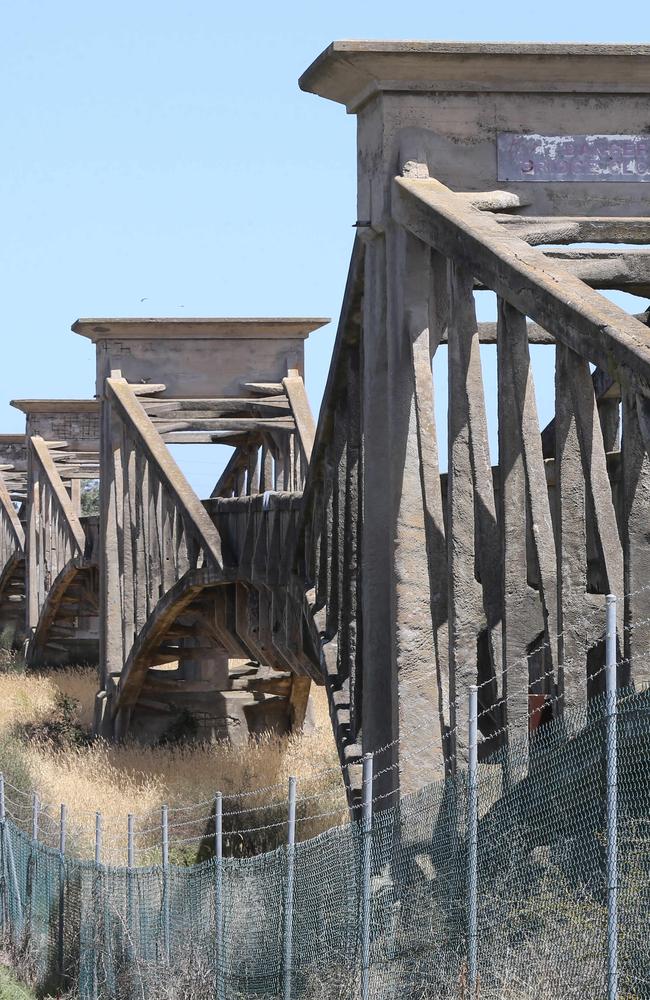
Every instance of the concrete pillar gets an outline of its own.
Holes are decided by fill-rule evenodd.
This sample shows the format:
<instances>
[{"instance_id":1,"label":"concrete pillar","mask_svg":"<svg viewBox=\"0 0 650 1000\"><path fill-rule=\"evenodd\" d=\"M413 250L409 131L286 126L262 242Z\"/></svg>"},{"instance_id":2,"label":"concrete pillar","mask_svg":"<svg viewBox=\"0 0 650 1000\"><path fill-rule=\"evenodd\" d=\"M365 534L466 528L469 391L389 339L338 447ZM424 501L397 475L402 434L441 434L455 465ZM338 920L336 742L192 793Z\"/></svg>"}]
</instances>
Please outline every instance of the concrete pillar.
<instances>
[{"instance_id":1,"label":"concrete pillar","mask_svg":"<svg viewBox=\"0 0 650 1000\"><path fill-rule=\"evenodd\" d=\"M646 215L646 196L642 183L619 185L596 183L602 176L553 177L553 136L637 135L639 144L647 144L647 103L650 87L645 56L632 46L597 46L344 41L332 43L300 78L301 89L340 103L357 118L357 231L366 244L362 336L363 521L361 526L362 628L362 740L364 753L389 746L377 763L382 795L398 784L405 793L433 778L432 758L441 759L441 736L457 719L447 701L445 631L449 631L443 594L445 531L430 457L436 453L431 394L420 390L430 375L424 349L427 341L433 355L442 335L435 320L445 312L445 289L434 285L430 250L395 223L392 208L395 176L422 181L432 177L456 192L505 192L519 197L523 215ZM499 662L502 586L498 571L499 532L483 415L480 447L485 458L478 471L465 462L457 479L492 530L470 548L464 564L468 590L476 590L479 615L465 634L463 672L450 678L449 689L464 719L468 692L452 685L477 683L479 667L478 635L486 618L494 651L492 661ZM538 175L521 156L521 150L533 148L535 136L521 136L523 126L550 139L539 143ZM449 564L454 596L462 587L452 559ZM473 312L473 273L467 271L468 301ZM589 171L595 157L586 157L575 169ZM499 194L482 207L498 210ZM453 634L449 638L449 661L454 665ZM463 538L463 525L457 523L455 539ZM457 472L450 448L448 468ZM526 715L527 693L524 684L522 703ZM627 179L612 172L607 181ZM472 539L473 525L468 522L466 536Z\"/></svg>"}]
</instances>

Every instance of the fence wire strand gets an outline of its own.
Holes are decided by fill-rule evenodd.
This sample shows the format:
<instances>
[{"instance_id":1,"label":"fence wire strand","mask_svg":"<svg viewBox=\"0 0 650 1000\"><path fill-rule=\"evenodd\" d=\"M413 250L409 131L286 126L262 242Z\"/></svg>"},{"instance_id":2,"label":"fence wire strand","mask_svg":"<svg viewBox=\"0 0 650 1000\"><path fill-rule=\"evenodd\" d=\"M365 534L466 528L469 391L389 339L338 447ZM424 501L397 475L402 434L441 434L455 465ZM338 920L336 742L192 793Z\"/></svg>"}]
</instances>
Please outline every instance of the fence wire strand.
<instances>
[{"instance_id":1,"label":"fence wire strand","mask_svg":"<svg viewBox=\"0 0 650 1000\"><path fill-rule=\"evenodd\" d=\"M198 1000L249 1000L284 996L283 940L288 854L284 847L252 858L213 857L189 867L155 864L131 869L93 864L31 840L8 813L1 831L0 927L11 954L28 958L34 980L42 986L60 977L80 1000L163 999L161 983ZM606 709L604 697L596 696L586 707L570 710L530 735L515 735L478 769L477 956L480 998L540 996L541 1000L596 1000L604 995L607 945L607 883L605 869ZM379 808L392 792L375 794L371 839L368 988L374 1000L417 996L418 1000L467 1000L467 897L468 787L465 771L404 796L399 803ZM297 844L293 850L292 968L290 997L300 1000L322 997L359 1000L363 827L354 821ZM649 997L650 946L646 920L650 909L650 691L626 689L617 693L618 732L620 996ZM202 838L188 834L180 840L193 844ZM285 816L271 826L287 825Z\"/></svg>"}]
</instances>

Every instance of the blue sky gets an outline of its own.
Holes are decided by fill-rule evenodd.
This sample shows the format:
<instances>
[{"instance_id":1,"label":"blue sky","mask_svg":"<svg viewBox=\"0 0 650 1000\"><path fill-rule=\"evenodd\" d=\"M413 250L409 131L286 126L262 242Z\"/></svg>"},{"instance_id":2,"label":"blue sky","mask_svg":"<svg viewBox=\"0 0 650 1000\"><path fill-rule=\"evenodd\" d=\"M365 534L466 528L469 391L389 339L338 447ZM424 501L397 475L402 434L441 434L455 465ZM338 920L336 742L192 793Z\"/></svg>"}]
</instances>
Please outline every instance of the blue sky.
<instances>
[{"instance_id":1,"label":"blue sky","mask_svg":"<svg viewBox=\"0 0 650 1000\"><path fill-rule=\"evenodd\" d=\"M0 120L3 150L0 189L3 364L0 368L0 431L21 431L23 415L9 407L11 397L85 397L94 394L93 345L68 330L77 316L310 315L337 318L352 240L355 216L355 121L339 106L299 92L297 77L330 41L337 38L389 38L638 42L649 41L650 5L639 1L625 4L623 17L614 5L558 2L516 3L353 2L244 3L113 0L110 4L21 0L0 6ZM319 405L334 334L334 324L307 342L307 384L314 409ZM208 458L188 453L184 464L194 485L204 494L215 478Z\"/></svg>"}]
</instances>

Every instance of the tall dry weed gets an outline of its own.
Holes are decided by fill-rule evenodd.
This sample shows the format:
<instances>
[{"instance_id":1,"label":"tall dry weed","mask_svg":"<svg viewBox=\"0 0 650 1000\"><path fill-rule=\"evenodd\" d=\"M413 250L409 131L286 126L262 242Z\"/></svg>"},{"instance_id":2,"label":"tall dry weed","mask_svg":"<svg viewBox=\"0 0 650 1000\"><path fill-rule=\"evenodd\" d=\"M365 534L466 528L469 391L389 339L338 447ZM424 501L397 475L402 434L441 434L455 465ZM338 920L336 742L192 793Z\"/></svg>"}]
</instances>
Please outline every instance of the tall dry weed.
<instances>
[{"instance_id":1,"label":"tall dry weed","mask_svg":"<svg viewBox=\"0 0 650 1000\"><path fill-rule=\"evenodd\" d=\"M303 840L347 819L346 803L324 693L315 691L313 733L279 738L268 734L252 740L245 746L235 746L225 742L148 746L132 742L116 745L97 740L39 738L39 730L46 736L61 714L82 733L92 725L97 675L90 669L70 669L39 673L0 673L0 764L9 780L8 799L16 817L28 821L29 801L9 786L36 792L42 804L41 833L55 845L60 802L67 804L71 844L81 856L91 856L94 846L95 813L102 813L104 858L107 862L124 863L128 814L135 815L136 845L141 863L157 860L160 841L160 812L163 802L170 806L173 860L191 862L204 847L211 831L212 802L217 789L224 794L226 844L231 853L251 853L273 847L284 839L285 791L290 774L297 776L301 796L308 800L299 813L298 836Z\"/></svg>"}]
</instances>

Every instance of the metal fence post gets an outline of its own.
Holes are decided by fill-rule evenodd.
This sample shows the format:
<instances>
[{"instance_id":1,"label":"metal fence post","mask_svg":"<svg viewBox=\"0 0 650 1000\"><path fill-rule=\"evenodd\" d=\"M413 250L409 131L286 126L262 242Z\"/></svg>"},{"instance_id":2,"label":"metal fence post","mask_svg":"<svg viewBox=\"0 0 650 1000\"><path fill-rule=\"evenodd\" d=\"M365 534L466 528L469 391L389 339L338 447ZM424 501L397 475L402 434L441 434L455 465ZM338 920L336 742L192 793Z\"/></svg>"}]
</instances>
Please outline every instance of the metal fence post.
<instances>
[{"instance_id":1,"label":"metal fence post","mask_svg":"<svg viewBox=\"0 0 650 1000\"><path fill-rule=\"evenodd\" d=\"M101 863L102 833L102 816L100 812L96 812L95 823L95 864L98 868Z\"/></svg>"},{"instance_id":2,"label":"metal fence post","mask_svg":"<svg viewBox=\"0 0 650 1000\"><path fill-rule=\"evenodd\" d=\"M477 884L478 854L478 687L472 684L469 689L468 769L467 842L468 887L467 933L468 937L468 983L470 1000L474 1000L477 994L478 972L477 949L477 911L478 907Z\"/></svg>"},{"instance_id":3,"label":"metal fence post","mask_svg":"<svg viewBox=\"0 0 650 1000\"><path fill-rule=\"evenodd\" d=\"M59 873L59 896L58 919L58 974L62 981L64 976L65 954L65 858L67 827L67 810L66 805L62 803L60 807L59 838L59 858L60 862Z\"/></svg>"},{"instance_id":4,"label":"metal fence post","mask_svg":"<svg viewBox=\"0 0 650 1000\"><path fill-rule=\"evenodd\" d=\"M6 823L5 800L5 790L4 775L0 772L0 850L1 854L0 865L0 876L2 877L3 887L2 895L0 897L0 923L2 926L3 933L6 933L5 921L10 922L9 900L6 891L5 871L7 866L6 853L6 834L5 827Z\"/></svg>"},{"instance_id":5,"label":"metal fence post","mask_svg":"<svg viewBox=\"0 0 650 1000\"><path fill-rule=\"evenodd\" d=\"M127 819L127 865L130 871L134 866L134 818L132 814L128 814Z\"/></svg>"},{"instance_id":6,"label":"metal fence post","mask_svg":"<svg viewBox=\"0 0 650 1000\"><path fill-rule=\"evenodd\" d=\"M283 992L284 1000L290 1000L292 985L293 922L294 887L295 867L295 840L296 818L296 778L290 776L288 790L288 806L287 861L283 956Z\"/></svg>"},{"instance_id":7,"label":"metal fence post","mask_svg":"<svg viewBox=\"0 0 650 1000\"><path fill-rule=\"evenodd\" d=\"M618 868L617 845L617 691L617 621L616 596L608 595L606 601L607 616L606 621L606 815L607 837L606 862L607 878L607 1000L616 1000L618 988Z\"/></svg>"},{"instance_id":8,"label":"metal fence post","mask_svg":"<svg viewBox=\"0 0 650 1000\"><path fill-rule=\"evenodd\" d=\"M215 916L216 962L215 988L216 1000L224 1000L224 966L223 943L223 802L222 792L217 792L215 798Z\"/></svg>"},{"instance_id":9,"label":"metal fence post","mask_svg":"<svg viewBox=\"0 0 650 1000\"><path fill-rule=\"evenodd\" d=\"M38 795L34 792L32 799L32 840L34 844L37 844L39 835L40 811L40 801Z\"/></svg>"},{"instance_id":10,"label":"metal fence post","mask_svg":"<svg viewBox=\"0 0 650 1000\"><path fill-rule=\"evenodd\" d=\"M98 993L98 972L97 968L99 957L100 905L100 874L99 870L101 862L102 838L102 817L100 812L96 812L95 819L95 852L94 857L95 867L94 910L95 924L94 931L95 937L93 949L93 967L92 971L93 979L93 997L97 999Z\"/></svg>"},{"instance_id":11,"label":"metal fence post","mask_svg":"<svg viewBox=\"0 0 650 1000\"><path fill-rule=\"evenodd\" d=\"M21 896L18 881L10 833L7 827L6 818L5 785L4 775L0 773L0 822L2 838L3 865L6 864L8 879L10 884L14 902L16 926L10 929L20 935L22 931L22 922L23 912ZM9 918L11 923L11 915L9 911Z\"/></svg>"},{"instance_id":12,"label":"metal fence post","mask_svg":"<svg viewBox=\"0 0 650 1000\"><path fill-rule=\"evenodd\" d=\"M32 797L32 831L30 849L29 870L27 884L27 889L28 897L27 901L28 909L28 920L29 926L28 928L30 939L33 933L34 902L34 894L37 877L37 850L39 834L40 812L40 801L38 796L35 792Z\"/></svg>"},{"instance_id":13,"label":"metal fence post","mask_svg":"<svg viewBox=\"0 0 650 1000\"><path fill-rule=\"evenodd\" d=\"M169 882L169 837L168 806L163 804L161 812L162 854L163 878L163 946L165 959L169 964L170 958L170 908L169 891L170 887Z\"/></svg>"},{"instance_id":14,"label":"metal fence post","mask_svg":"<svg viewBox=\"0 0 650 1000\"><path fill-rule=\"evenodd\" d=\"M7 866L6 851L6 837L5 790L4 775L0 772L0 848L2 856L0 864L0 873L4 882L5 870ZM3 930L6 934L6 928L4 927L5 917L10 925L10 911L8 898L5 894L5 899L1 901L2 905L2 910L0 915L0 919L3 926Z\"/></svg>"},{"instance_id":15,"label":"metal fence post","mask_svg":"<svg viewBox=\"0 0 650 1000\"><path fill-rule=\"evenodd\" d=\"M369 1000L370 980L370 941L371 919L371 859L373 816L373 755L369 753L363 757L363 793L362 816L362 857L361 880L362 901L361 914L362 919L361 934L361 955L362 965L361 994L362 1000Z\"/></svg>"},{"instance_id":16,"label":"metal fence post","mask_svg":"<svg viewBox=\"0 0 650 1000\"><path fill-rule=\"evenodd\" d=\"M127 926L128 946L131 957L135 955L134 936L133 897L133 888L132 884L134 863L134 819L132 814L128 814L127 819Z\"/></svg>"}]
</instances>

